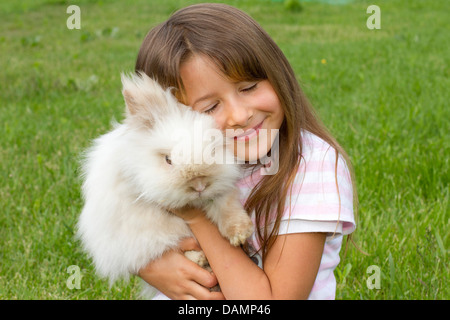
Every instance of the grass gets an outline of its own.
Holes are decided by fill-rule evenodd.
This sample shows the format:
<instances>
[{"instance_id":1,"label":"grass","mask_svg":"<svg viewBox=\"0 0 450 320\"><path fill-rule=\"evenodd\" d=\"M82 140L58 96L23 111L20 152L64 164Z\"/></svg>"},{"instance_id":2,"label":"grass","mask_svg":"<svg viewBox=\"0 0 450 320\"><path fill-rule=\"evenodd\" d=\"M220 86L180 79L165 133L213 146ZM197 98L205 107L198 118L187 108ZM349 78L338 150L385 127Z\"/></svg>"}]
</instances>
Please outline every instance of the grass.
<instances>
[{"instance_id":1,"label":"grass","mask_svg":"<svg viewBox=\"0 0 450 320\"><path fill-rule=\"evenodd\" d=\"M355 237L358 246L370 255L363 255L351 245L336 272L338 282L337 299L448 299L449 187L449 44L448 1L376 1L381 10L381 30L369 30L366 26L368 1L351 1L343 6L311 1L302 3L302 11L288 11L280 1L236 1L227 2L248 12L267 30L284 51L293 66L304 89L326 124L350 154L356 170L360 206L358 227ZM74 238L74 226L82 206L78 165L79 155L92 139L109 129L111 118L122 119L123 106L119 72L132 70L142 40L149 29L167 18L172 11L196 1L70 1L29 1L3 1L0 5L0 69L0 138L0 299L135 299L139 290L138 281L134 278L128 283L119 283L110 288L107 282L96 277L90 262L82 252ZM78 4L81 9L81 30L69 30L66 26L68 4ZM70 265L79 266L82 276L80 289L68 289L67 282L71 274L67 272ZM379 289L369 289L367 282L374 280L371 265L379 269Z\"/></svg>"}]
</instances>

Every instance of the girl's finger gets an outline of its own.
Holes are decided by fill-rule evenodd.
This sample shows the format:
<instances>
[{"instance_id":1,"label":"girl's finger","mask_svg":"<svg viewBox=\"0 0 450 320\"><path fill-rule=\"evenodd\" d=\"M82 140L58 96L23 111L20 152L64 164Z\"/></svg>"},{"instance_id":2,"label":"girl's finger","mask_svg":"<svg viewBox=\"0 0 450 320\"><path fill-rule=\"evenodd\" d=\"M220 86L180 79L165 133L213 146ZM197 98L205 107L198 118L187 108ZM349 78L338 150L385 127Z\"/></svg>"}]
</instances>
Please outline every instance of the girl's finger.
<instances>
[{"instance_id":1,"label":"girl's finger","mask_svg":"<svg viewBox=\"0 0 450 320\"><path fill-rule=\"evenodd\" d=\"M182 239L179 245L180 250L184 252L184 251L188 251L192 250L197 251L201 251L201 249L196 239L192 237L188 237L190 238L186 238Z\"/></svg>"},{"instance_id":2,"label":"girl's finger","mask_svg":"<svg viewBox=\"0 0 450 320\"><path fill-rule=\"evenodd\" d=\"M207 288L198 284L197 282L193 281L192 280L188 288L187 288L189 292L184 297L198 300L224 300L225 298L221 292L212 292Z\"/></svg>"},{"instance_id":3,"label":"girl's finger","mask_svg":"<svg viewBox=\"0 0 450 320\"><path fill-rule=\"evenodd\" d=\"M209 289L217 285L218 281L215 275L211 272L190 261L191 262L189 274L190 274L190 279L204 287Z\"/></svg>"}]
</instances>

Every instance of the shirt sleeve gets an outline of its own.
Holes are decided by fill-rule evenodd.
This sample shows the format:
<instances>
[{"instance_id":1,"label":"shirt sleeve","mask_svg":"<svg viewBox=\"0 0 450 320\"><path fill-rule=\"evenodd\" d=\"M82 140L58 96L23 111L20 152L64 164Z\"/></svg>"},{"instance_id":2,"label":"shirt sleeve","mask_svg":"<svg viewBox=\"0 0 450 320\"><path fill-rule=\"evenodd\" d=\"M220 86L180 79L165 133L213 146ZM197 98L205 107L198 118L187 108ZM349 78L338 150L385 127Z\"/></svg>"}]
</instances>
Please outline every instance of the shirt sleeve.
<instances>
[{"instance_id":1,"label":"shirt sleeve","mask_svg":"<svg viewBox=\"0 0 450 320\"><path fill-rule=\"evenodd\" d=\"M303 136L304 140L301 160L298 172L293 185L291 195L287 197L284 215L280 225L279 234L286 234L306 232L324 232L330 235L345 235L354 231L356 227L353 211L353 190L350 173L347 164L342 156L338 157L336 170L336 150L323 140L313 135L309 134Z\"/></svg>"}]
</instances>

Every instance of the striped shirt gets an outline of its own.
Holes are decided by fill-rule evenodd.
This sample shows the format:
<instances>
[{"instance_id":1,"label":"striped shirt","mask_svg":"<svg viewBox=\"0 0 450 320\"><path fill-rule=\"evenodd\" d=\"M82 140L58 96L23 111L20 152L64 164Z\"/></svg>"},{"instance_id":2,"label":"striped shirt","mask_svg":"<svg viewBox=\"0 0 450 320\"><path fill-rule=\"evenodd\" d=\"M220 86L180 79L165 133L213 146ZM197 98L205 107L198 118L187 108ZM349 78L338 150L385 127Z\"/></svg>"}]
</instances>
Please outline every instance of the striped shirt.
<instances>
[{"instance_id":1,"label":"striped shirt","mask_svg":"<svg viewBox=\"0 0 450 320\"><path fill-rule=\"evenodd\" d=\"M322 139L304 130L302 134L303 145L301 162L294 183L291 197L287 197L284 214L281 220L278 235L309 232L325 232L327 236L319 269L309 299L335 299L336 285L334 270L340 262L340 252L343 236L352 233L356 227L353 212L353 192L350 174L344 159L339 155L337 169L337 186L336 182L336 172L335 168L336 162L335 149ZM248 175L238 182L241 193L241 202L244 204L250 192L262 177L258 169L252 175ZM254 233L249 239L249 246L256 252L260 249L260 245ZM261 257L255 253L259 266L261 267ZM252 218L255 224L254 214L251 214Z\"/></svg>"}]
</instances>

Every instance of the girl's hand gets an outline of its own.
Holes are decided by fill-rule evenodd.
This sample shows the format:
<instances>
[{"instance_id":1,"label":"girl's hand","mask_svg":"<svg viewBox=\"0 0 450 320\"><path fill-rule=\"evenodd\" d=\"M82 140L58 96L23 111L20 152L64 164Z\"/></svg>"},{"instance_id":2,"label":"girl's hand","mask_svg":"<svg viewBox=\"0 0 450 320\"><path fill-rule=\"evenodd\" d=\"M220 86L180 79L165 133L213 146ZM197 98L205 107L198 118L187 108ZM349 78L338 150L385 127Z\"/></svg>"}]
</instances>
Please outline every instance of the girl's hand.
<instances>
[{"instance_id":1,"label":"girl's hand","mask_svg":"<svg viewBox=\"0 0 450 320\"><path fill-rule=\"evenodd\" d=\"M225 299L221 292L210 292L209 289L217 284L217 278L212 274L199 266L185 257L183 252L191 250L201 250L197 242L194 238L187 238L181 242L180 250L174 250L166 252L162 257L150 263L145 267L140 270L138 275L145 281L160 291L172 300L221 300Z\"/></svg>"}]
</instances>

